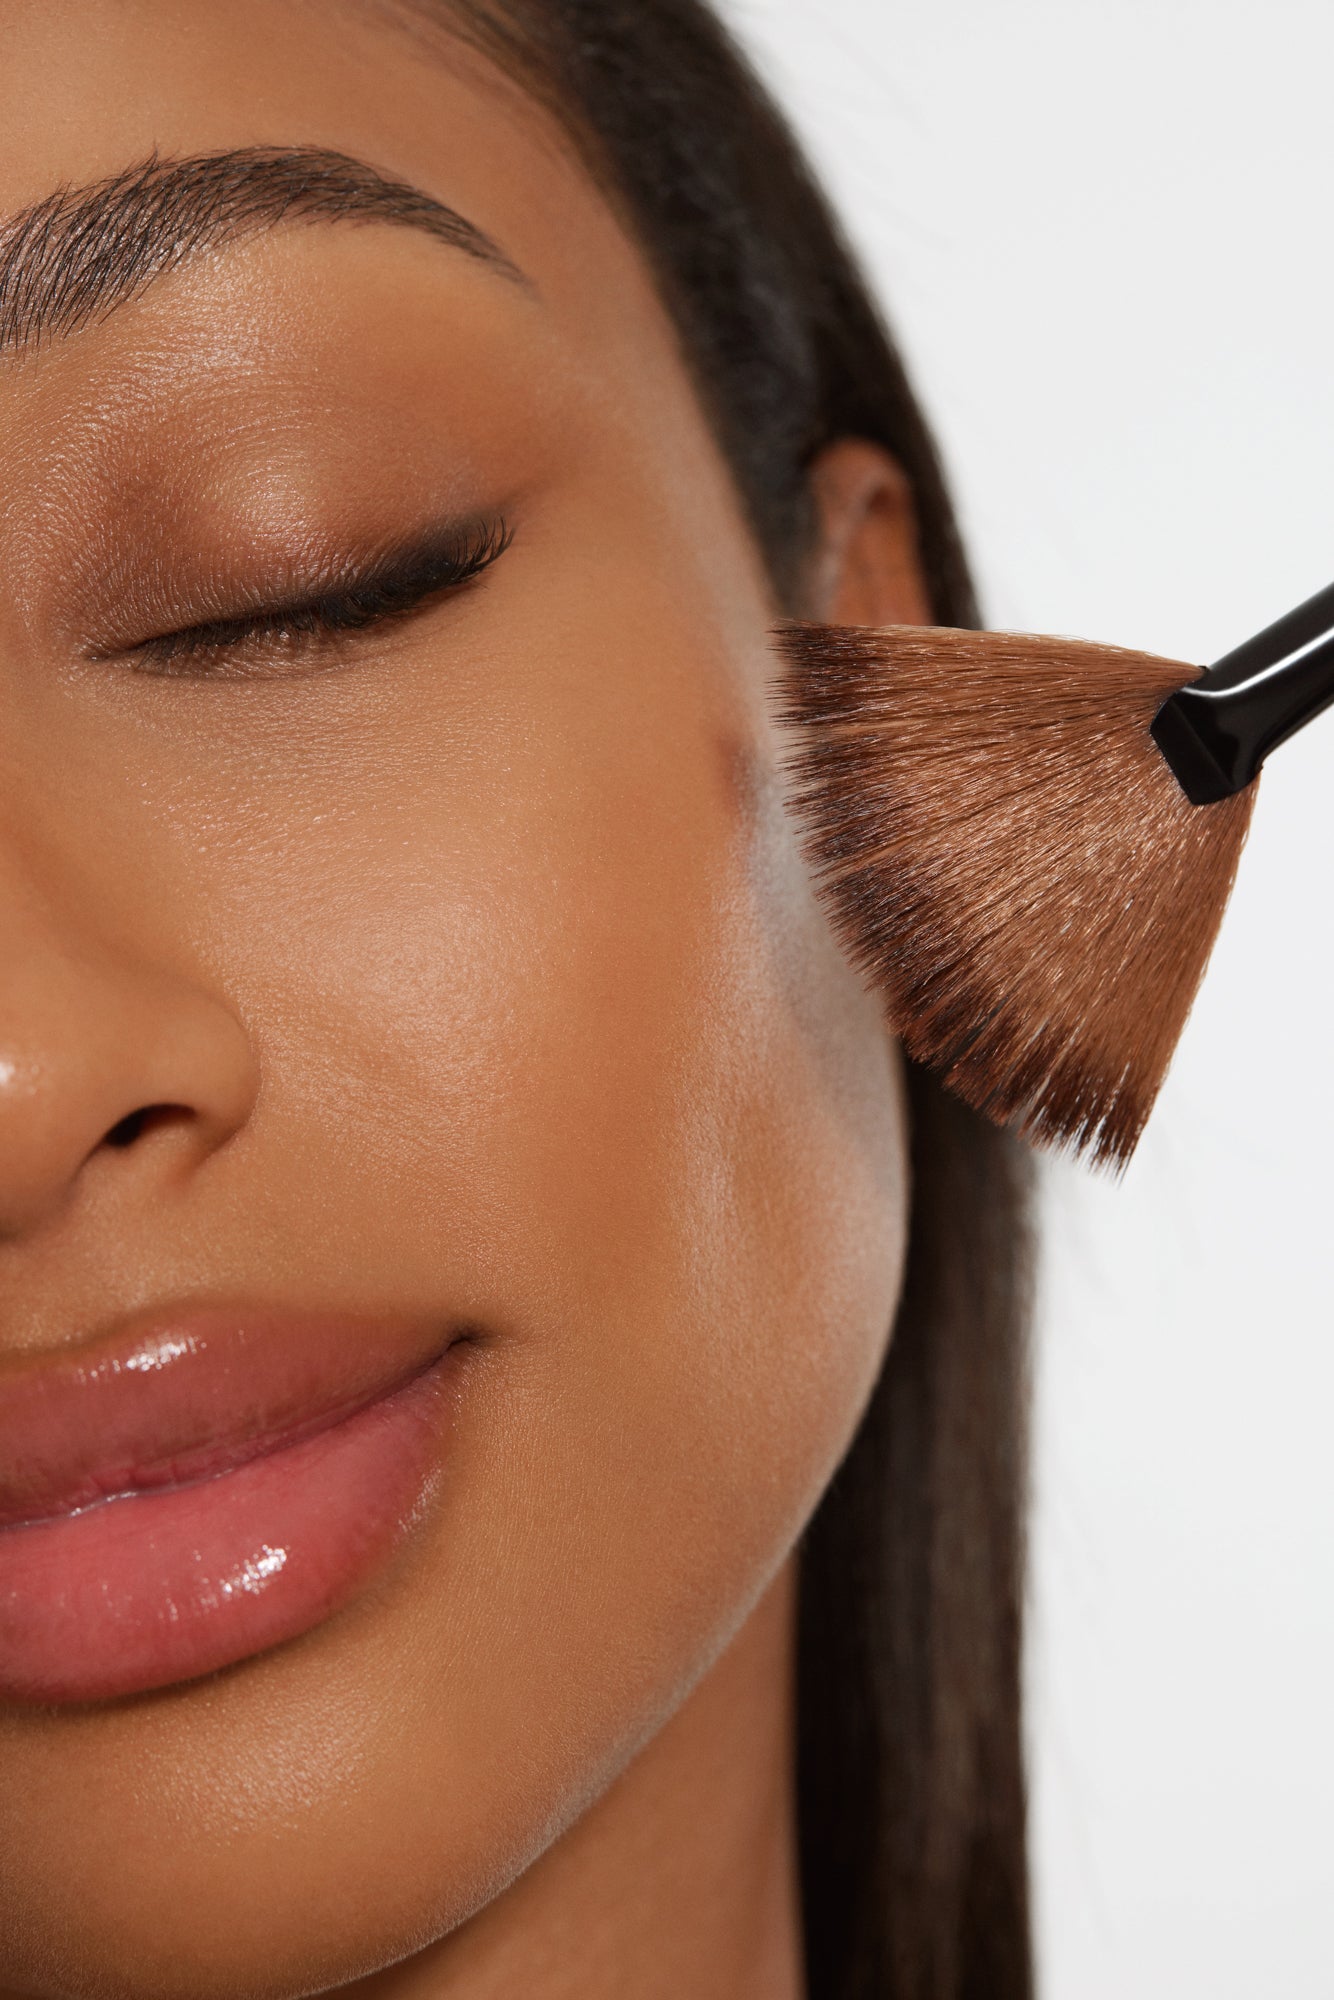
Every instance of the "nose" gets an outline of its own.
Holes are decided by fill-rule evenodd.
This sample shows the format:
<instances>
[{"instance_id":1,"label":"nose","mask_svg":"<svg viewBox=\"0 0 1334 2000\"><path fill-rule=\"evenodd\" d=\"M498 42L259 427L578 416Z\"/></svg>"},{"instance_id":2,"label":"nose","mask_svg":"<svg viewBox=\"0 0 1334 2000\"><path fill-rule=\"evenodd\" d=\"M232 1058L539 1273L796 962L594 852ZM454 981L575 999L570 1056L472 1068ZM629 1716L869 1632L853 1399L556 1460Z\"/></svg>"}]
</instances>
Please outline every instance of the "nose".
<instances>
[{"instance_id":1,"label":"nose","mask_svg":"<svg viewBox=\"0 0 1334 2000\"><path fill-rule=\"evenodd\" d=\"M0 886L0 1243L35 1232L61 1214L93 1178L142 1166L151 1149L159 1176L204 1161L245 1124L258 1086L254 1055L242 1024L226 1002L203 981L141 960L117 941L77 933L31 897L17 895Z\"/></svg>"}]
</instances>

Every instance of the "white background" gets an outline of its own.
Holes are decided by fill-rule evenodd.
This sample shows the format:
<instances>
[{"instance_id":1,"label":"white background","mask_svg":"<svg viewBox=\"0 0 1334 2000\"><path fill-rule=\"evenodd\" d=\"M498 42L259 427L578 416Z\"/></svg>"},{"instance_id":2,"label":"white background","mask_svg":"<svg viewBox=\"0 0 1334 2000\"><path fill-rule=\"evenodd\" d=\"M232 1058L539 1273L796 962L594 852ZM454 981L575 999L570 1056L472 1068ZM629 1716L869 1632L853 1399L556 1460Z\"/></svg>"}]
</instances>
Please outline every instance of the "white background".
<instances>
[{"instance_id":1,"label":"white background","mask_svg":"<svg viewBox=\"0 0 1334 2000\"><path fill-rule=\"evenodd\" d=\"M1334 1157L1334 713L1274 758L1217 956L1147 1138L1119 1186L1062 1166L1047 1174L1039 1378L1031 1724L1043 2000L1318 2000L1334 1997L1334 1450ZM1076 633L1204 663L1334 577L1334 4L1329 0L725 0L798 122L889 309L946 452L992 625Z\"/></svg>"}]
</instances>

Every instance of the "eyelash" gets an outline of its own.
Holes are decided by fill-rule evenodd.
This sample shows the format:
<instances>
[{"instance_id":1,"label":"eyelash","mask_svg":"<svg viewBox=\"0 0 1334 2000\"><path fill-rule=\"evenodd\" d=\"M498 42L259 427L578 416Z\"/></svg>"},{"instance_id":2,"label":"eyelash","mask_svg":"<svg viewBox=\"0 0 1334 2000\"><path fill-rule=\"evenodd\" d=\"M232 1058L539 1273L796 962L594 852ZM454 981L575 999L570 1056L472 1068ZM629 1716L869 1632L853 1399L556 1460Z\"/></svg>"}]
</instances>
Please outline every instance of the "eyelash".
<instances>
[{"instance_id":1,"label":"eyelash","mask_svg":"<svg viewBox=\"0 0 1334 2000\"><path fill-rule=\"evenodd\" d=\"M224 678L229 671L226 657L252 652L289 658L336 643L339 639L405 619L440 595L460 589L491 567L510 546L514 531L502 520L473 521L436 535L433 541L386 556L345 582L284 605L193 625L145 639L127 648L124 656L137 671L154 674ZM229 670L242 678L246 670L235 666ZM206 663L222 661L221 668Z\"/></svg>"}]
</instances>

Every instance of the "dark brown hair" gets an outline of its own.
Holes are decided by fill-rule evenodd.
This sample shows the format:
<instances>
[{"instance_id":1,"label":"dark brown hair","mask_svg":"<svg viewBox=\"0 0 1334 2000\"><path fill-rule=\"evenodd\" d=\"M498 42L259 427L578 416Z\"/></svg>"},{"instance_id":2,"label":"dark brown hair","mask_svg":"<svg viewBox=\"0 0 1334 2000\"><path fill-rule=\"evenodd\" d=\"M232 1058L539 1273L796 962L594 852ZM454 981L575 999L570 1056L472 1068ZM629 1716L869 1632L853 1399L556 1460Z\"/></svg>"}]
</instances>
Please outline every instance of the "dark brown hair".
<instances>
[{"instance_id":1,"label":"dark brown hair","mask_svg":"<svg viewBox=\"0 0 1334 2000\"><path fill-rule=\"evenodd\" d=\"M914 1192L906 1286L886 1364L858 1433L801 1542L797 1762L802 1905L809 2000L1028 2000L1032 1990L1020 1705L1025 1459L1025 1171L1015 1145L911 1068ZM704 0L404 0L479 46L553 111L644 248L783 605L799 613L813 521L806 469L827 441L857 435L888 447L915 491L920 549L937 622L976 625L977 612L939 461L895 350L845 242L783 119Z\"/></svg>"}]
</instances>

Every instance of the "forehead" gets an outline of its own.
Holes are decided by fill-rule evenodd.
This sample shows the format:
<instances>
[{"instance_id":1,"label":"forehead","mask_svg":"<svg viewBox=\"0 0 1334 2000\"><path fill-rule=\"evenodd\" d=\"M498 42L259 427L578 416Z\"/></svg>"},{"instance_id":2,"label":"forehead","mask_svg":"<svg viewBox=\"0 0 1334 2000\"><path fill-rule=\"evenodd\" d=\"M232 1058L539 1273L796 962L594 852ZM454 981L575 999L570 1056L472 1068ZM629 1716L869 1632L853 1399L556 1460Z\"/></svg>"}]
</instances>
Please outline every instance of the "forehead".
<instances>
[{"instance_id":1,"label":"forehead","mask_svg":"<svg viewBox=\"0 0 1334 2000\"><path fill-rule=\"evenodd\" d=\"M151 155L188 156L240 147L308 146L342 151L454 208L499 245L533 279L559 338L598 371L625 367L678 397L684 389L672 335L641 258L555 123L515 84L445 32L413 26L411 13L301 0L204 0L190 7L159 0L0 0L0 219L48 198L57 187L102 181Z\"/></svg>"}]
</instances>

